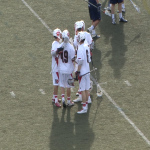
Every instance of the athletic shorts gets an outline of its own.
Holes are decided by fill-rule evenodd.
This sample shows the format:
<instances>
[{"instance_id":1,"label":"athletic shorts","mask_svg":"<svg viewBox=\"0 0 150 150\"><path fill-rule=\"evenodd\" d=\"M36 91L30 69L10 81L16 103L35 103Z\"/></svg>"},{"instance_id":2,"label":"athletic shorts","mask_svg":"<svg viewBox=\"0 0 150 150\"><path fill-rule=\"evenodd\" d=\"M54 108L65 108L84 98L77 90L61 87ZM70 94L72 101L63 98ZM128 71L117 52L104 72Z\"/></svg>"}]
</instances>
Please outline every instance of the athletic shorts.
<instances>
[{"instance_id":1,"label":"athletic shorts","mask_svg":"<svg viewBox=\"0 0 150 150\"><path fill-rule=\"evenodd\" d=\"M59 73L57 72L52 72L53 84L54 86L58 86L59 80Z\"/></svg>"},{"instance_id":2,"label":"athletic shorts","mask_svg":"<svg viewBox=\"0 0 150 150\"><path fill-rule=\"evenodd\" d=\"M59 73L59 86L65 88L70 88L74 86L72 84L72 86L68 84L68 79L73 79L73 78L72 74L67 74Z\"/></svg>"},{"instance_id":3,"label":"athletic shorts","mask_svg":"<svg viewBox=\"0 0 150 150\"><path fill-rule=\"evenodd\" d=\"M122 3L124 1L122 0L110 0L110 3L113 4Z\"/></svg>"},{"instance_id":4,"label":"athletic shorts","mask_svg":"<svg viewBox=\"0 0 150 150\"><path fill-rule=\"evenodd\" d=\"M98 11L97 8L90 6L89 8L89 12L90 18L92 21L101 20L101 12Z\"/></svg>"},{"instance_id":5,"label":"athletic shorts","mask_svg":"<svg viewBox=\"0 0 150 150\"><path fill-rule=\"evenodd\" d=\"M82 76L79 81L79 91L83 91L91 89L90 88L90 74L85 74L87 75Z\"/></svg>"}]
</instances>

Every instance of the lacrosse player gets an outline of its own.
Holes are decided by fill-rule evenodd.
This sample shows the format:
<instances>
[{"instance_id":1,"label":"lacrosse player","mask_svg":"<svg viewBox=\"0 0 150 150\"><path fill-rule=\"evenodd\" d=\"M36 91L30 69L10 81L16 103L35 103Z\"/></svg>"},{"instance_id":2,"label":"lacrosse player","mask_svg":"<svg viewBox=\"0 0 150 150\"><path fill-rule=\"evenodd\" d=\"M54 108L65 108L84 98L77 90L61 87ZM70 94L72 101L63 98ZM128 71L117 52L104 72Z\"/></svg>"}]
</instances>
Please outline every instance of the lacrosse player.
<instances>
[{"instance_id":1,"label":"lacrosse player","mask_svg":"<svg viewBox=\"0 0 150 150\"><path fill-rule=\"evenodd\" d=\"M108 7L104 9L108 9L106 10L111 11L111 6L110 1L112 0L109 0L108 3ZM122 12L125 13L125 7L124 0L123 0L122 5ZM118 12L119 12L119 11L118 10Z\"/></svg>"},{"instance_id":2,"label":"lacrosse player","mask_svg":"<svg viewBox=\"0 0 150 150\"><path fill-rule=\"evenodd\" d=\"M90 47L91 51L91 55L89 50L88 54L89 52L89 56L91 56L92 52L92 51L94 48L94 42L91 36L88 32L85 31L83 30L85 30L85 24L83 20L80 21L77 21L75 24L75 29L74 44L73 42L75 49L76 47L76 51L78 51L78 44L79 46L78 38L78 34L79 32L84 31L84 33L85 35L84 45L85 44L86 44ZM78 102L82 101L82 97L80 89L78 92L79 93L79 97L76 99L72 101L77 102ZM89 94L88 103L91 103L92 102L90 96L90 92ZM75 67L76 67L74 71L77 71L78 64L77 63ZM91 59L88 61L91 62Z\"/></svg>"},{"instance_id":3,"label":"lacrosse player","mask_svg":"<svg viewBox=\"0 0 150 150\"><path fill-rule=\"evenodd\" d=\"M73 79L72 72L73 74L74 66L73 61L75 57L75 50L73 46L69 42L69 34L68 30L64 30L62 34L63 43L61 44L65 43L64 48L64 50L58 55L60 55L59 58L59 66L58 64L59 74L60 79L59 81L59 85L61 88L61 94L63 106L65 109L66 105L69 106L73 106L74 104L75 103L71 101L70 98L71 93L71 89L70 88L74 85L70 86L67 81L69 80L67 79ZM67 89L67 105L65 102L65 89Z\"/></svg>"},{"instance_id":4,"label":"lacrosse player","mask_svg":"<svg viewBox=\"0 0 150 150\"><path fill-rule=\"evenodd\" d=\"M115 4L119 3L118 4L119 16L119 22L123 22L126 23L127 21L127 20L123 18L122 13L122 4L123 0L110 0L111 8L112 20L112 24L116 24L115 17L115 13L114 15L115 9Z\"/></svg>"},{"instance_id":5,"label":"lacrosse player","mask_svg":"<svg viewBox=\"0 0 150 150\"><path fill-rule=\"evenodd\" d=\"M97 35L95 30L96 26L100 23L101 19L101 14L100 9L101 11L101 5L99 1L100 0L89 0L89 8L88 6L89 10L89 14L92 21L92 25L86 30L91 33L93 39L94 38L100 38L100 35ZM97 6L97 8L93 6L93 5Z\"/></svg>"},{"instance_id":6,"label":"lacrosse player","mask_svg":"<svg viewBox=\"0 0 150 150\"><path fill-rule=\"evenodd\" d=\"M85 38L86 38L85 36L85 32L79 32L78 35L78 40L79 42L78 49L76 62L78 63L78 68L75 74L76 74L76 78L77 82L79 79L79 90L81 91L82 97L82 101L83 101L82 105L83 105L81 110L77 112L78 114L87 113L88 107L88 101L90 85L90 74L88 72L90 71L89 62L90 58L89 53L89 49L88 45L84 44ZM89 74L86 74L87 73ZM85 74L87 75L84 75ZM82 76L83 75L85 76Z\"/></svg>"},{"instance_id":7,"label":"lacrosse player","mask_svg":"<svg viewBox=\"0 0 150 150\"><path fill-rule=\"evenodd\" d=\"M57 107L61 107L60 103L59 105L57 94L58 96L58 86L59 80L58 65L58 57L59 55L58 54L64 49L60 47L60 42L62 38L62 34L60 29L56 28L58 29L56 29L53 31L53 35L55 39L52 44L51 52L52 58L52 69L51 73L52 71L53 84L54 88L53 91L53 95L52 102L55 102L55 106Z\"/></svg>"}]
</instances>

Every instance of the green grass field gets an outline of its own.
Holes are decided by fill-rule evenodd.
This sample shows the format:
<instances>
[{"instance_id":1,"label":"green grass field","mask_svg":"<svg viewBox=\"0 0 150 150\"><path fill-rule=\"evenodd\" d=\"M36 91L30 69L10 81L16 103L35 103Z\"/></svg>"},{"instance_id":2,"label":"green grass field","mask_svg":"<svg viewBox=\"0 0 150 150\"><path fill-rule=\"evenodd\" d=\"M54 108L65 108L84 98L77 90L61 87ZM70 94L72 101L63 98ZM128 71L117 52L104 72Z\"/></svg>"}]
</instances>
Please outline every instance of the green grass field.
<instances>
[{"instance_id":1,"label":"green grass field","mask_svg":"<svg viewBox=\"0 0 150 150\"><path fill-rule=\"evenodd\" d=\"M11 1L5 0L0 0L0 57L0 150L150 150L150 144L150 73L150 0L133 0L142 9L140 14L136 11L129 0L125 0L126 10L125 17L129 22L125 24L119 22L119 16L116 9L117 25L112 25L111 18L102 13L102 21L95 30L102 36L95 41L95 48L93 52L93 60L94 66L98 69L97 72L98 81L102 86L104 93L102 98L96 98L96 86L91 93L92 102L89 106L88 114L78 115L76 112L81 108L81 104L75 104L74 107L65 109L61 108L56 108L51 102L53 90L52 82L52 78L50 74L51 68L51 45L54 39L50 31L58 27L62 30L68 29L73 39L74 35L74 23L79 20L84 20L87 29L91 24L89 16L87 3L80 0L52 0L15 0ZM78 88L77 82L71 97L72 100L76 98L75 94ZM102 1L102 8L107 6L107 0ZM42 22L46 23L45 26ZM14 93L15 97L11 94Z\"/></svg>"}]
</instances>

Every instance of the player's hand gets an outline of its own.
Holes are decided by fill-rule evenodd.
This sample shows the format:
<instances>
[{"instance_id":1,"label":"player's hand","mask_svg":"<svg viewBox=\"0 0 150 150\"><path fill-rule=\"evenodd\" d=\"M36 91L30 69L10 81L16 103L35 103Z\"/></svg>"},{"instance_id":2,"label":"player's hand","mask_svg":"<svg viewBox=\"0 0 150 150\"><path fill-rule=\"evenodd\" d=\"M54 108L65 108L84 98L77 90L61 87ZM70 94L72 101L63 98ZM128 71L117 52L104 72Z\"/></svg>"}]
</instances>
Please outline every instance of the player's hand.
<instances>
[{"instance_id":1,"label":"player's hand","mask_svg":"<svg viewBox=\"0 0 150 150\"><path fill-rule=\"evenodd\" d=\"M98 3L97 6L98 12L100 12L101 8L101 3Z\"/></svg>"},{"instance_id":2,"label":"player's hand","mask_svg":"<svg viewBox=\"0 0 150 150\"><path fill-rule=\"evenodd\" d=\"M57 49L57 53L60 54L63 52L64 48L62 47L58 48Z\"/></svg>"},{"instance_id":3,"label":"player's hand","mask_svg":"<svg viewBox=\"0 0 150 150\"><path fill-rule=\"evenodd\" d=\"M79 79L80 71L76 71L75 74L76 75L75 80L78 81Z\"/></svg>"}]
</instances>

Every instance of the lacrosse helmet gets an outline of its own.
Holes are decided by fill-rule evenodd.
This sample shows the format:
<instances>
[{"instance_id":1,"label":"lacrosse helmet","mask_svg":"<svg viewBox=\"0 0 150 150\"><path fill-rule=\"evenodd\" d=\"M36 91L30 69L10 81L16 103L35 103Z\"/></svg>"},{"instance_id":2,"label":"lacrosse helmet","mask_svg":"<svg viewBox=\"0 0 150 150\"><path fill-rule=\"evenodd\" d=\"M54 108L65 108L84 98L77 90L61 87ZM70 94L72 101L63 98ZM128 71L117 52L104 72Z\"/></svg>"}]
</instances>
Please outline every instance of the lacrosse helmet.
<instances>
[{"instance_id":1,"label":"lacrosse helmet","mask_svg":"<svg viewBox=\"0 0 150 150\"><path fill-rule=\"evenodd\" d=\"M81 32L78 33L78 37L77 38L78 42L82 42L80 41L85 40L86 36L85 38L85 33L81 31Z\"/></svg>"},{"instance_id":2,"label":"lacrosse helmet","mask_svg":"<svg viewBox=\"0 0 150 150\"><path fill-rule=\"evenodd\" d=\"M62 33L62 36L63 40L67 42L68 40L69 42L69 31L68 30L64 30Z\"/></svg>"},{"instance_id":3,"label":"lacrosse helmet","mask_svg":"<svg viewBox=\"0 0 150 150\"><path fill-rule=\"evenodd\" d=\"M53 32L53 36L58 38L61 39L61 37L62 33L60 29L56 28Z\"/></svg>"},{"instance_id":4,"label":"lacrosse helmet","mask_svg":"<svg viewBox=\"0 0 150 150\"><path fill-rule=\"evenodd\" d=\"M83 23L81 21L77 21L75 25L76 25L75 28L76 30L83 27Z\"/></svg>"},{"instance_id":5,"label":"lacrosse helmet","mask_svg":"<svg viewBox=\"0 0 150 150\"><path fill-rule=\"evenodd\" d=\"M79 21L83 24L82 25L83 30L85 30L85 22L83 20Z\"/></svg>"}]
</instances>

